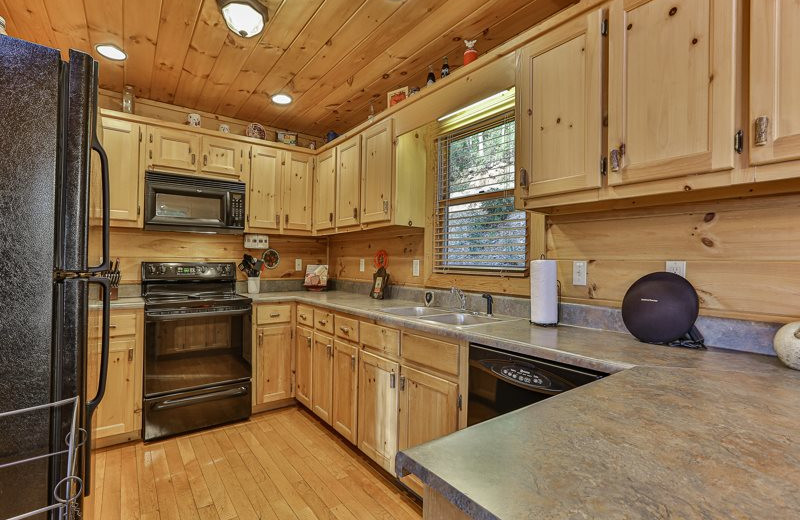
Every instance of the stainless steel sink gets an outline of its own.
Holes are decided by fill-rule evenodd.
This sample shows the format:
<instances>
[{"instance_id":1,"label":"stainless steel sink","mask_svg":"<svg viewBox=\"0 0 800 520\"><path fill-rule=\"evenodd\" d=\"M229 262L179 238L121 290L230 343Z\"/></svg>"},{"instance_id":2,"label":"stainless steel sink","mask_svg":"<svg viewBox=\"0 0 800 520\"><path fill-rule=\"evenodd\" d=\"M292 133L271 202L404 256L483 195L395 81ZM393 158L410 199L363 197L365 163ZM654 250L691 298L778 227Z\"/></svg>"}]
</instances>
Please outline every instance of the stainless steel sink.
<instances>
[{"instance_id":1,"label":"stainless steel sink","mask_svg":"<svg viewBox=\"0 0 800 520\"><path fill-rule=\"evenodd\" d=\"M418 317L448 314L453 312L446 309L438 308L433 308L421 306L412 306L410 307L395 307L382 309L383 312L399 316Z\"/></svg>"},{"instance_id":2,"label":"stainless steel sink","mask_svg":"<svg viewBox=\"0 0 800 520\"><path fill-rule=\"evenodd\" d=\"M420 318L421 320L443 324L453 325L457 327L463 327L475 325L480 325L490 323L495 323L502 320L498 318L473 314L461 313L452 313L448 314L437 315Z\"/></svg>"}]
</instances>

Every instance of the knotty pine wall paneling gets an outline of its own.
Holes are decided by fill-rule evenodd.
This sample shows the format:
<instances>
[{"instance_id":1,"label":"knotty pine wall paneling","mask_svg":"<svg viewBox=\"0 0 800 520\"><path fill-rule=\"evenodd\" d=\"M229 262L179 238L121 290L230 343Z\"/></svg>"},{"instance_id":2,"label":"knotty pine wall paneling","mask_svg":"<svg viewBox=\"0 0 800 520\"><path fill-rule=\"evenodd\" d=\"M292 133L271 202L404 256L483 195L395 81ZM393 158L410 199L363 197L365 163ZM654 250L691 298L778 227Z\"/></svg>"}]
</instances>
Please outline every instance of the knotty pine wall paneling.
<instances>
[{"instance_id":1,"label":"knotty pine wall paneling","mask_svg":"<svg viewBox=\"0 0 800 520\"><path fill-rule=\"evenodd\" d=\"M190 233L157 232L134 229L129 230L112 228L110 236L110 255L112 259L120 258L121 283L139 283L141 279L141 261L222 261L239 263L245 251L255 256L258 251L244 249L242 236L220 235L206 235ZM278 267L273 270L263 270L262 279L296 279L303 278L306 265L325 263L327 259L327 239L321 238L270 236L270 246L278 251L281 257ZM303 260L303 271L294 271L296 257ZM246 280L245 275L237 270L237 279Z\"/></svg>"},{"instance_id":2,"label":"knotty pine wall paneling","mask_svg":"<svg viewBox=\"0 0 800 520\"><path fill-rule=\"evenodd\" d=\"M424 230L420 228L393 227L335 235L331 236L329 246L330 262L329 266L331 277L340 280L372 282L375 269L373 259L377 251L383 249L387 251L389 259L387 270L390 276L390 284L423 287ZM415 258L420 261L420 276L416 277L412 276L412 262ZM359 262L361 258L365 258L365 272L359 272Z\"/></svg>"}]
</instances>

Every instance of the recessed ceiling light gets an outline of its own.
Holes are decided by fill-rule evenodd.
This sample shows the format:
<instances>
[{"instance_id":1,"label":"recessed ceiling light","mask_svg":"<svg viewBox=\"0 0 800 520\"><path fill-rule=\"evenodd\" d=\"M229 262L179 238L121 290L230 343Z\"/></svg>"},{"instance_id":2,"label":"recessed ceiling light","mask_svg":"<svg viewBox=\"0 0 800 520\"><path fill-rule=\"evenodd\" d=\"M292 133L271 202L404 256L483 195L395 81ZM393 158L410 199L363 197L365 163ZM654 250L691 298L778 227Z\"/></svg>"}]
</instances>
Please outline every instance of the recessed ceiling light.
<instances>
[{"instance_id":1,"label":"recessed ceiling light","mask_svg":"<svg viewBox=\"0 0 800 520\"><path fill-rule=\"evenodd\" d=\"M287 105L291 103L292 99L290 95L279 93L281 94L276 94L271 97L272 101L277 104L282 105Z\"/></svg>"},{"instance_id":2,"label":"recessed ceiling light","mask_svg":"<svg viewBox=\"0 0 800 520\"><path fill-rule=\"evenodd\" d=\"M100 44L96 46L97 52L102 56L115 61L121 61L127 59L127 54L120 48L113 44Z\"/></svg>"},{"instance_id":3,"label":"recessed ceiling light","mask_svg":"<svg viewBox=\"0 0 800 520\"><path fill-rule=\"evenodd\" d=\"M266 7L257 0L217 0L218 6L229 29L238 35L245 38L250 38L259 34L263 31L268 15Z\"/></svg>"}]
</instances>

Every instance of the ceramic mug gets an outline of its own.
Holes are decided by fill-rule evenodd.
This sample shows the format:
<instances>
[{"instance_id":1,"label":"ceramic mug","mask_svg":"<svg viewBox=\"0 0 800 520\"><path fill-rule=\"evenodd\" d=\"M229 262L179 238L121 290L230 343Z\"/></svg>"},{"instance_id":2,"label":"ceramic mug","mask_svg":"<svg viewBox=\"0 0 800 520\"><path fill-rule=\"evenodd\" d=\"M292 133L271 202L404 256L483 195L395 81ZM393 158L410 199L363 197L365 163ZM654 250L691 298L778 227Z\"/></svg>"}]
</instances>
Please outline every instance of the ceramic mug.
<instances>
[{"instance_id":1,"label":"ceramic mug","mask_svg":"<svg viewBox=\"0 0 800 520\"><path fill-rule=\"evenodd\" d=\"M187 115L187 122L189 126L195 127L199 127L201 122L201 117L199 114L195 113L191 113Z\"/></svg>"},{"instance_id":2,"label":"ceramic mug","mask_svg":"<svg viewBox=\"0 0 800 520\"><path fill-rule=\"evenodd\" d=\"M230 129L229 125L225 124L220 124L219 127L219 131L223 133L230 133Z\"/></svg>"}]
</instances>

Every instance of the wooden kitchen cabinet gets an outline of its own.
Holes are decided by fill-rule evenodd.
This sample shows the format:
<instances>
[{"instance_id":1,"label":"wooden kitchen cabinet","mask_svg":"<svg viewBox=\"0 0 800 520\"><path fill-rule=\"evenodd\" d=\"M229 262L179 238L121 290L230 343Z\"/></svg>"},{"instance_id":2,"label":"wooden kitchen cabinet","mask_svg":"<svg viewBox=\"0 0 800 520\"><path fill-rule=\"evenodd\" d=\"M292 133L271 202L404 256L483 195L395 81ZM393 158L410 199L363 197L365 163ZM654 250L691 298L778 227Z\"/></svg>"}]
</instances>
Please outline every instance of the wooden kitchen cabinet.
<instances>
[{"instance_id":1,"label":"wooden kitchen cabinet","mask_svg":"<svg viewBox=\"0 0 800 520\"><path fill-rule=\"evenodd\" d=\"M313 161L310 155L286 151L282 151L283 158L281 162L283 167L283 231L305 231L310 232L312 228L312 187Z\"/></svg>"},{"instance_id":2,"label":"wooden kitchen cabinet","mask_svg":"<svg viewBox=\"0 0 800 520\"><path fill-rule=\"evenodd\" d=\"M399 364L361 349L359 361L358 398L358 448L390 473L394 474L394 461L398 446L397 431L398 409L398 396L397 381L399 370Z\"/></svg>"},{"instance_id":3,"label":"wooden kitchen cabinet","mask_svg":"<svg viewBox=\"0 0 800 520\"><path fill-rule=\"evenodd\" d=\"M138 438L141 430L143 328L143 316L141 311L112 311L110 316L109 337L109 355L105 394L92 419L92 438L101 441L94 446L99 446L128 441ZM96 394L101 356L102 312L94 309L89 313L89 355L87 361L87 399L91 399Z\"/></svg>"},{"instance_id":4,"label":"wooden kitchen cabinet","mask_svg":"<svg viewBox=\"0 0 800 520\"><path fill-rule=\"evenodd\" d=\"M140 145L143 138L144 126L137 123L106 117L102 117L102 144L106 152L109 163L109 209L110 225L120 227L142 227L143 219L141 210L143 191L144 147Z\"/></svg>"},{"instance_id":5,"label":"wooden kitchen cabinet","mask_svg":"<svg viewBox=\"0 0 800 520\"><path fill-rule=\"evenodd\" d=\"M357 346L337 339L334 343L333 354L333 381L332 404L332 417L331 424L340 434L353 443L357 443L357 419L358 355L359 351Z\"/></svg>"},{"instance_id":6,"label":"wooden kitchen cabinet","mask_svg":"<svg viewBox=\"0 0 800 520\"><path fill-rule=\"evenodd\" d=\"M304 327L297 327L295 341L295 398L302 404L311 410L312 404L312 360L313 338L313 331ZM300 312L298 308L298 317Z\"/></svg>"},{"instance_id":7,"label":"wooden kitchen cabinet","mask_svg":"<svg viewBox=\"0 0 800 520\"><path fill-rule=\"evenodd\" d=\"M248 211L248 230L276 231L280 229L283 178L281 163L281 151L273 148L262 146L253 146L251 150L252 157L251 161L249 190L247 203Z\"/></svg>"},{"instance_id":8,"label":"wooden kitchen cabinet","mask_svg":"<svg viewBox=\"0 0 800 520\"><path fill-rule=\"evenodd\" d=\"M292 397L292 325L287 323L258 327L256 334L256 372L255 376L256 384L256 404L263 404Z\"/></svg>"},{"instance_id":9,"label":"wooden kitchen cabinet","mask_svg":"<svg viewBox=\"0 0 800 520\"><path fill-rule=\"evenodd\" d=\"M204 174L223 175L239 179L245 176L246 150L247 146L240 142L225 138L208 136L201 136L202 160L200 164L200 171Z\"/></svg>"},{"instance_id":10,"label":"wooden kitchen cabinet","mask_svg":"<svg viewBox=\"0 0 800 520\"><path fill-rule=\"evenodd\" d=\"M333 372L333 337L314 331L311 361L312 361L311 410L329 425L331 422Z\"/></svg>"},{"instance_id":11,"label":"wooden kitchen cabinet","mask_svg":"<svg viewBox=\"0 0 800 520\"><path fill-rule=\"evenodd\" d=\"M736 56L737 20L735 2L704 0L658 0L640 1L616 0L611 3L609 18L608 143L608 185L614 186L715 171L733 168L736 109Z\"/></svg>"},{"instance_id":12,"label":"wooden kitchen cabinet","mask_svg":"<svg viewBox=\"0 0 800 520\"><path fill-rule=\"evenodd\" d=\"M181 173L196 173L198 169L197 157L200 149L200 136L194 132L171 129L155 126L148 126L147 158L148 170L175 171Z\"/></svg>"},{"instance_id":13,"label":"wooden kitchen cabinet","mask_svg":"<svg viewBox=\"0 0 800 520\"><path fill-rule=\"evenodd\" d=\"M356 135L335 148L338 162L336 180L336 195L335 214L336 228L357 227L360 222L359 206L360 200L361 168L361 135Z\"/></svg>"},{"instance_id":14,"label":"wooden kitchen cabinet","mask_svg":"<svg viewBox=\"0 0 800 520\"><path fill-rule=\"evenodd\" d=\"M458 428L458 384L446 380L404 365L400 369L399 398L398 439L399 449L403 450L455 432Z\"/></svg>"},{"instance_id":15,"label":"wooden kitchen cabinet","mask_svg":"<svg viewBox=\"0 0 800 520\"><path fill-rule=\"evenodd\" d=\"M787 0L762 0L750 3L750 54L749 123L751 131L749 150L751 164L760 165L800 159L800 96L798 92L798 80L800 76L800 62L797 58L797 52L800 47L800 3ZM757 170L756 180L773 180L775 176L765 177ZM797 177L796 167L784 173L791 177Z\"/></svg>"},{"instance_id":16,"label":"wooden kitchen cabinet","mask_svg":"<svg viewBox=\"0 0 800 520\"><path fill-rule=\"evenodd\" d=\"M313 228L315 232L332 231L335 227L336 181L336 167L337 161L336 148L332 148L318 155L316 162L316 167L314 172L313 217Z\"/></svg>"},{"instance_id":17,"label":"wooden kitchen cabinet","mask_svg":"<svg viewBox=\"0 0 800 520\"><path fill-rule=\"evenodd\" d=\"M604 37L600 34L605 10L596 10L565 23L517 51L516 89L517 119L517 200L601 187L603 147Z\"/></svg>"},{"instance_id":18,"label":"wooden kitchen cabinet","mask_svg":"<svg viewBox=\"0 0 800 520\"><path fill-rule=\"evenodd\" d=\"M391 212L393 188L393 182L395 170L395 153L393 129L393 120L389 118L368 128L362 133L361 212L361 224L391 221Z\"/></svg>"}]
</instances>

